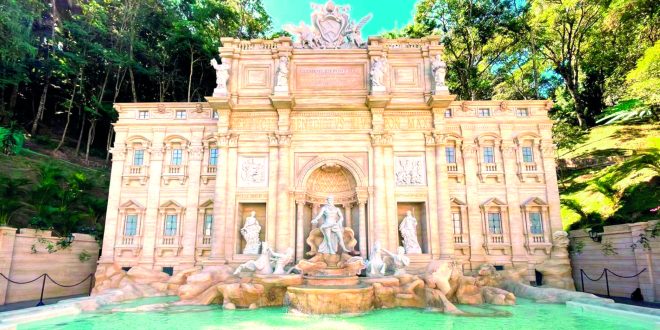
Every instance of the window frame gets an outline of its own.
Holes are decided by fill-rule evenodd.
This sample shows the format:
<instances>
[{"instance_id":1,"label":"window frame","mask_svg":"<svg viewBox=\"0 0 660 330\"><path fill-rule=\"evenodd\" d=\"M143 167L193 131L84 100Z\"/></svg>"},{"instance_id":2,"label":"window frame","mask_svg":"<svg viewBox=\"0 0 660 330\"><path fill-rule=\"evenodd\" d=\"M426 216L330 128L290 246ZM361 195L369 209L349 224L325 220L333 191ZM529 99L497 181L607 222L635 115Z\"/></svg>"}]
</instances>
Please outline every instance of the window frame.
<instances>
[{"instance_id":1,"label":"window frame","mask_svg":"<svg viewBox=\"0 0 660 330\"><path fill-rule=\"evenodd\" d=\"M478 112L478 117L490 117L492 116L491 109L489 108L479 108L477 114Z\"/></svg>"},{"instance_id":2,"label":"window frame","mask_svg":"<svg viewBox=\"0 0 660 330\"><path fill-rule=\"evenodd\" d=\"M445 152L446 162L450 164L456 164L457 162L456 152L456 148L453 146L449 146L445 147Z\"/></svg>"},{"instance_id":3,"label":"window frame","mask_svg":"<svg viewBox=\"0 0 660 330\"><path fill-rule=\"evenodd\" d=\"M523 118L525 117L529 117L529 109L527 108L516 108L516 116L519 117Z\"/></svg>"},{"instance_id":4,"label":"window frame","mask_svg":"<svg viewBox=\"0 0 660 330\"><path fill-rule=\"evenodd\" d=\"M149 119L149 111L147 110L138 110L138 114L137 119L140 120L145 120Z\"/></svg>"},{"instance_id":5,"label":"window frame","mask_svg":"<svg viewBox=\"0 0 660 330\"><path fill-rule=\"evenodd\" d=\"M463 228L462 224L461 213L459 212L452 212L452 216L453 230L454 235L462 235L463 233ZM458 231L457 233L457 229L458 227Z\"/></svg>"},{"instance_id":6,"label":"window frame","mask_svg":"<svg viewBox=\"0 0 660 330\"><path fill-rule=\"evenodd\" d=\"M170 161L170 165L180 166L183 162L183 149L181 148L173 148L171 154Z\"/></svg>"},{"instance_id":7,"label":"window frame","mask_svg":"<svg viewBox=\"0 0 660 330\"><path fill-rule=\"evenodd\" d=\"M483 149L483 162L486 164L494 164L495 162L495 150L494 146L484 146Z\"/></svg>"},{"instance_id":8,"label":"window frame","mask_svg":"<svg viewBox=\"0 0 660 330\"><path fill-rule=\"evenodd\" d=\"M218 160L218 154L219 156L218 150L219 152L218 148L212 147L214 148L209 148L209 154L208 165L211 166L217 166Z\"/></svg>"},{"instance_id":9,"label":"window frame","mask_svg":"<svg viewBox=\"0 0 660 330\"><path fill-rule=\"evenodd\" d=\"M543 222L543 217L542 212L538 211L530 211L529 213L528 211L528 216L530 224L530 233L533 235L543 235L544 233ZM535 217L538 222L538 223L535 224ZM532 215L536 215L539 217L534 216Z\"/></svg>"},{"instance_id":10,"label":"window frame","mask_svg":"<svg viewBox=\"0 0 660 330\"><path fill-rule=\"evenodd\" d=\"M533 148L530 146L522 146L521 149L522 156L524 164L525 163L533 163L534 161L534 155Z\"/></svg>"},{"instance_id":11,"label":"window frame","mask_svg":"<svg viewBox=\"0 0 660 330\"><path fill-rule=\"evenodd\" d=\"M163 236L166 237L176 236L176 235L178 231L178 214L166 214L165 217L163 229Z\"/></svg>"},{"instance_id":12,"label":"window frame","mask_svg":"<svg viewBox=\"0 0 660 330\"><path fill-rule=\"evenodd\" d=\"M489 234L494 235L503 235L503 231L502 214L501 212L488 212L487 215L487 221ZM495 227L494 224L498 224Z\"/></svg>"},{"instance_id":13,"label":"window frame","mask_svg":"<svg viewBox=\"0 0 660 330\"><path fill-rule=\"evenodd\" d=\"M138 218L138 214L131 213L126 215L124 221L124 227L123 236L134 237L132 236L137 236ZM129 228L132 229L130 233L128 231ZM134 220L129 222L129 219ZM128 225L131 224L131 226Z\"/></svg>"},{"instance_id":14,"label":"window frame","mask_svg":"<svg viewBox=\"0 0 660 330\"><path fill-rule=\"evenodd\" d=\"M213 214L211 213L205 213L204 218L202 230L203 236L210 236L212 235L213 225Z\"/></svg>"},{"instance_id":15,"label":"window frame","mask_svg":"<svg viewBox=\"0 0 660 330\"><path fill-rule=\"evenodd\" d=\"M175 119L178 120L183 120L187 119L187 111L185 110L176 110L175 113ZM182 116L179 115L182 114Z\"/></svg>"},{"instance_id":16,"label":"window frame","mask_svg":"<svg viewBox=\"0 0 660 330\"><path fill-rule=\"evenodd\" d=\"M132 165L135 166L144 166L144 149L135 149L133 152L133 158ZM138 159L140 160L139 163L139 165L137 161ZM140 157L136 157L139 153Z\"/></svg>"}]
</instances>

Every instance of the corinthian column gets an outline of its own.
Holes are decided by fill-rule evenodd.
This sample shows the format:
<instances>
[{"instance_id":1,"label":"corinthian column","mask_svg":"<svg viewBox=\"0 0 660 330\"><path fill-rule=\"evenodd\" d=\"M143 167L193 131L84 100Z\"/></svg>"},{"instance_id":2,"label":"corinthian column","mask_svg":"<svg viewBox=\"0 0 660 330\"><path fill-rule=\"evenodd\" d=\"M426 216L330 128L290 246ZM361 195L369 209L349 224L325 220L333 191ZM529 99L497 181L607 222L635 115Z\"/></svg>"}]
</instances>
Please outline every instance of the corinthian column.
<instances>
[{"instance_id":1,"label":"corinthian column","mask_svg":"<svg viewBox=\"0 0 660 330\"><path fill-rule=\"evenodd\" d=\"M276 241L275 246L278 251L282 251L294 244L294 218L290 216L290 177L289 173L290 165L290 150L291 134L278 134L279 156L278 166L277 193Z\"/></svg>"},{"instance_id":2,"label":"corinthian column","mask_svg":"<svg viewBox=\"0 0 660 330\"><path fill-rule=\"evenodd\" d=\"M387 244L387 230L383 224L386 220L387 213L387 209L385 189L384 156L384 147L383 134L371 134L374 158L373 164L374 178L374 200L373 211L374 215L372 223L373 223L373 238L372 245L379 240L381 244Z\"/></svg>"},{"instance_id":3,"label":"corinthian column","mask_svg":"<svg viewBox=\"0 0 660 330\"><path fill-rule=\"evenodd\" d=\"M304 234L304 209L306 204L303 196L302 196L296 200L297 211L296 220L296 250L295 248L296 254L296 261L303 259L305 239Z\"/></svg>"},{"instance_id":4,"label":"corinthian column","mask_svg":"<svg viewBox=\"0 0 660 330\"><path fill-rule=\"evenodd\" d=\"M102 253L99 263L112 263L114 260L114 246L117 233L119 226L116 224L123 219L118 219L118 211L120 203L120 193L122 189L122 178L124 169L124 165L126 157L126 150L124 143L128 130L125 128L115 128L116 136L113 148L111 150L112 156L112 165L106 217L105 226L105 232Z\"/></svg>"},{"instance_id":5,"label":"corinthian column","mask_svg":"<svg viewBox=\"0 0 660 330\"><path fill-rule=\"evenodd\" d=\"M226 230L226 225L227 189L228 152L230 134L220 134L216 136L218 149L218 157L214 195L213 212L213 219L211 243L211 252L206 264L221 264L226 262L224 242L224 234Z\"/></svg>"},{"instance_id":6,"label":"corinthian column","mask_svg":"<svg viewBox=\"0 0 660 330\"><path fill-rule=\"evenodd\" d=\"M438 234L440 238L440 259L451 259L454 255L453 229L451 216L450 199L448 183L447 165L444 146L444 139L442 135L436 133L435 138L436 146L435 151L437 186L437 194L438 216L439 223Z\"/></svg>"}]
</instances>

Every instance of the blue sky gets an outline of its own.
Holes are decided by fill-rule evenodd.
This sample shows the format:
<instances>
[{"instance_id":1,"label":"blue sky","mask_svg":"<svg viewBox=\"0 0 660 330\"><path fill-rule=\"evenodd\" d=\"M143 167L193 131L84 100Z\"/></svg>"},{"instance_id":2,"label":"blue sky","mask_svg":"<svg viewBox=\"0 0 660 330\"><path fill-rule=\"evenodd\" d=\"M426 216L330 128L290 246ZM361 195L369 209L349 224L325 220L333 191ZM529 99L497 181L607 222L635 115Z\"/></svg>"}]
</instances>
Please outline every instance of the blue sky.
<instances>
[{"instance_id":1,"label":"blue sky","mask_svg":"<svg viewBox=\"0 0 660 330\"><path fill-rule=\"evenodd\" d=\"M350 12L352 20L358 20L369 13L373 14L371 21L364 27L362 35L365 40L367 36L380 34L382 32L402 27L412 20L415 4L418 0L382 0L378 1L370 0L333 0L335 4L342 5L350 4L351 8ZM311 11L310 2L312 2L324 4L327 0L262 0L264 7L271 16L273 21L272 28L273 32L281 30L281 25L289 23L297 24L302 21L309 25Z\"/></svg>"}]
</instances>

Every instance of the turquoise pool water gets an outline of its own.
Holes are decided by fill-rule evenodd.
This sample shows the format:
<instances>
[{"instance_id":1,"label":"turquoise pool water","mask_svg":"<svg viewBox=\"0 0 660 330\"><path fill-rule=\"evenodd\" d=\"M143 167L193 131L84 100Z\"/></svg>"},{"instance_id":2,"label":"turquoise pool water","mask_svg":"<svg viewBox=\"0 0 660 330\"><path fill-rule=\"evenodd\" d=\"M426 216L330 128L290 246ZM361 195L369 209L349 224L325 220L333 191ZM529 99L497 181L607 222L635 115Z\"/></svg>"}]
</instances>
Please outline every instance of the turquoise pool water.
<instances>
[{"instance_id":1,"label":"turquoise pool water","mask_svg":"<svg viewBox=\"0 0 660 330\"><path fill-rule=\"evenodd\" d=\"M310 330L335 329L347 330L360 329L456 329L505 329L518 330L541 329L593 329L597 330L616 329L652 329L652 324L614 316L572 311L562 304L539 304L519 298L517 306L486 306L482 307L460 306L463 310L494 315L510 315L495 317L476 317L454 316L417 309L402 308L383 310L377 310L363 316L344 317L300 316L287 313L285 308L266 308L255 310L245 310L225 311L219 306L165 306L159 310L147 312L136 312L134 308L142 305L175 301L177 298L151 298L110 306L105 306L97 311L84 313L76 316L57 318L19 326L18 329L89 329L102 330L107 329L120 330L155 329L163 330L172 329L304 329Z\"/></svg>"}]
</instances>

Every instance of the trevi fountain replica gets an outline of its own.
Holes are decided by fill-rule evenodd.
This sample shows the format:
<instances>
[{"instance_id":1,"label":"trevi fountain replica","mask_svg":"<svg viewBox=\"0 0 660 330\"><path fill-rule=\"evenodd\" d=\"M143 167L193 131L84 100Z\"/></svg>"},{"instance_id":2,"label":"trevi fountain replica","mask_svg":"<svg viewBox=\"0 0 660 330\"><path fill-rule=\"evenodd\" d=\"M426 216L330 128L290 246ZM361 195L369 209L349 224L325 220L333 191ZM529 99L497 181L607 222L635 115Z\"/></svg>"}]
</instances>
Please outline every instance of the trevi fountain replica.
<instances>
[{"instance_id":1,"label":"trevi fountain replica","mask_svg":"<svg viewBox=\"0 0 660 330\"><path fill-rule=\"evenodd\" d=\"M105 234L91 299L78 304L82 310L93 310L104 304L146 297L179 296L166 306L221 305L224 310L253 309L283 305L294 315L368 315L378 309L411 308L463 316L491 316L463 306L516 305L517 297L539 302L610 301L590 294L575 291L567 249L569 241L561 222L548 101L456 101L444 82L447 69L437 35L418 39L362 38L360 31L372 15L356 21L349 18L349 7L330 2L312 5L311 23L284 26L295 38L282 37L274 40L241 40L223 37L219 59L208 65L216 71L217 87L204 103L117 103L118 116ZM163 308L163 303L130 309L141 311Z\"/></svg>"}]
</instances>

